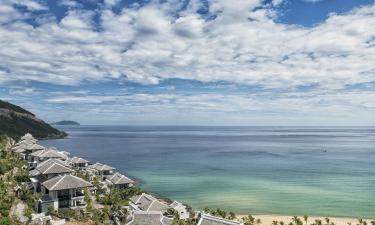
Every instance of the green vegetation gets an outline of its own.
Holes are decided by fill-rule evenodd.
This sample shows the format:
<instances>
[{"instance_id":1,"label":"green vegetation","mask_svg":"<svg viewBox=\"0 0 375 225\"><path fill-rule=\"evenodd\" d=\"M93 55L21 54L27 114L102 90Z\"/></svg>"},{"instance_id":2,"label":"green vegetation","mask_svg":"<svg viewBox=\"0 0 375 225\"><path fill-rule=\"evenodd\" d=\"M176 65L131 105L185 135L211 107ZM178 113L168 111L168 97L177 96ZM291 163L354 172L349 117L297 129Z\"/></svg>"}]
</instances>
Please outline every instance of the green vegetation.
<instances>
[{"instance_id":1,"label":"green vegetation","mask_svg":"<svg viewBox=\"0 0 375 225\"><path fill-rule=\"evenodd\" d=\"M39 119L35 117L35 115L20 107L4 101L0 101L0 133L16 139L27 133L31 133L34 137L39 138L54 138L65 137L66 133L60 131L54 128L48 124Z\"/></svg>"},{"instance_id":2,"label":"green vegetation","mask_svg":"<svg viewBox=\"0 0 375 225\"><path fill-rule=\"evenodd\" d=\"M0 193L0 224L19 224L15 218L11 218L9 214L11 208L16 202L20 201L24 202L27 206L25 211L25 215L31 220L31 215L34 211L34 204L38 196L26 188L25 182L29 180L29 174L25 162L14 156L5 148L8 138L5 136L0 136ZM18 192L18 195L15 194L15 188Z\"/></svg>"}]
</instances>

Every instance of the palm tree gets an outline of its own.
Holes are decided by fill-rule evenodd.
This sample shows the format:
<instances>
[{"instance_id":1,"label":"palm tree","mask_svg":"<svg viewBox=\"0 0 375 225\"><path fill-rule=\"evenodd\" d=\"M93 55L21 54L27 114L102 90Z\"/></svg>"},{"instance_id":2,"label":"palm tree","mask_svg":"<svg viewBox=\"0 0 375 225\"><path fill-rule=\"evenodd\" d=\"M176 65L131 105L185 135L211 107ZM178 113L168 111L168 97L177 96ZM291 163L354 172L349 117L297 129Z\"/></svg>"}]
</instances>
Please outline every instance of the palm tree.
<instances>
[{"instance_id":1,"label":"palm tree","mask_svg":"<svg viewBox=\"0 0 375 225\"><path fill-rule=\"evenodd\" d=\"M309 216L305 215L303 217L306 225L307 225L308 217Z\"/></svg>"},{"instance_id":2,"label":"palm tree","mask_svg":"<svg viewBox=\"0 0 375 225\"><path fill-rule=\"evenodd\" d=\"M236 216L234 212L229 212L229 214L228 219L232 220L236 218Z\"/></svg>"}]
</instances>

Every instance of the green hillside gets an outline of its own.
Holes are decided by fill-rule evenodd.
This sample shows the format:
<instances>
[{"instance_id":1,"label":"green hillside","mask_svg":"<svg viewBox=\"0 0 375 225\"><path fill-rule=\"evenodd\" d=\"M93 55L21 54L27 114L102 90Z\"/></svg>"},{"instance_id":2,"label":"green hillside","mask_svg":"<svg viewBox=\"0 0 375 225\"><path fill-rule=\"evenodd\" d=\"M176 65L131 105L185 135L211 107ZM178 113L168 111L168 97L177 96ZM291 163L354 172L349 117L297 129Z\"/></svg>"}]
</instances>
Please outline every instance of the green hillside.
<instances>
[{"instance_id":1,"label":"green hillside","mask_svg":"<svg viewBox=\"0 0 375 225\"><path fill-rule=\"evenodd\" d=\"M5 101L0 100L0 135L4 134L10 137L17 139L26 133L31 133L34 137L39 139L52 138L61 138L66 136L66 133L58 130L43 121L39 119L32 113L18 106Z\"/></svg>"}]
</instances>

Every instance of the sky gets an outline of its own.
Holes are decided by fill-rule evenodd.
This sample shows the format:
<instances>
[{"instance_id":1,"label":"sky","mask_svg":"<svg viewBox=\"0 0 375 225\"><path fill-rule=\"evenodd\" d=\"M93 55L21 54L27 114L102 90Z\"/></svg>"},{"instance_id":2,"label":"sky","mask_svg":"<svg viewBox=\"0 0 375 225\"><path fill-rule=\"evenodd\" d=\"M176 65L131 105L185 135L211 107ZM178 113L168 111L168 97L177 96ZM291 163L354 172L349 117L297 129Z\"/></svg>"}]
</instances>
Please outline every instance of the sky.
<instances>
[{"instance_id":1,"label":"sky","mask_svg":"<svg viewBox=\"0 0 375 225\"><path fill-rule=\"evenodd\" d=\"M0 0L0 98L26 108L48 122L63 120L74 120L87 125L220 125L271 126L352 126L375 125L375 4L372 0L111 0Z\"/></svg>"}]
</instances>

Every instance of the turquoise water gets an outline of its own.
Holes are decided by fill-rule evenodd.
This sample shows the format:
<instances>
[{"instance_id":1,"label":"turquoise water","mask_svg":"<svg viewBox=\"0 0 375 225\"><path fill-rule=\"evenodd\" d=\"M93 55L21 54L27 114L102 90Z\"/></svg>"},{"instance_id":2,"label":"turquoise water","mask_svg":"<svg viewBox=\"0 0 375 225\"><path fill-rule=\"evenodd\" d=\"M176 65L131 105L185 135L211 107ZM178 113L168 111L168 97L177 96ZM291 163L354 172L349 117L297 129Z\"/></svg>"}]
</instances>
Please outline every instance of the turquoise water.
<instances>
[{"instance_id":1,"label":"turquoise water","mask_svg":"<svg viewBox=\"0 0 375 225\"><path fill-rule=\"evenodd\" d=\"M240 213L263 214L313 215L332 216L375 217L375 128L367 127L328 128L318 127L147 127L103 126L81 126L75 127L65 126L60 128L70 133L67 139L42 141L43 145L54 146L90 160L110 164L125 174L138 179L142 188L164 197L179 200L199 209L205 207L220 208Z\"/></svg>"}]
</instances>

